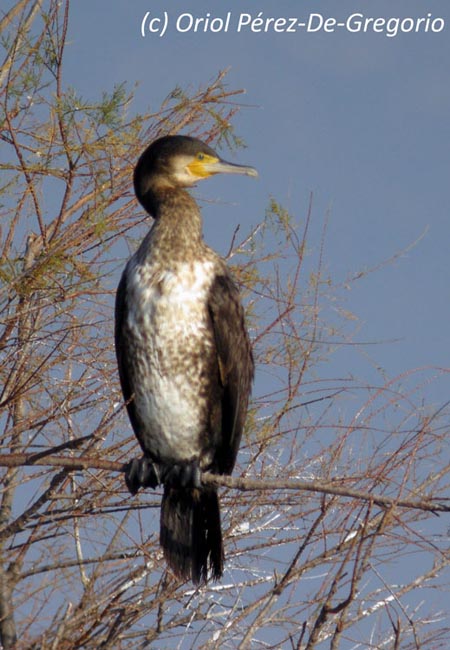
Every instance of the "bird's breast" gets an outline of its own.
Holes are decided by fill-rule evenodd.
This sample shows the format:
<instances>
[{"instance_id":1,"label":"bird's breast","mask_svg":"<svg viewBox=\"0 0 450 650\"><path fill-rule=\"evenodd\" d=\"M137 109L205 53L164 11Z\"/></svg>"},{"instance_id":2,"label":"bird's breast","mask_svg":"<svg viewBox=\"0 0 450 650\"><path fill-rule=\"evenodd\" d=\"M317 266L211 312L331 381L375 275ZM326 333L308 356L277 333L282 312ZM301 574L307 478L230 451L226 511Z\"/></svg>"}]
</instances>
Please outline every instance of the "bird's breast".
<instances>
[{"instance_id":1,"label":"bird's breast","mask_svg":"<svg viewBox=\"0 0 450 650\"><path fill-rule=\"evenodd\" d=\"M139 420L142 424L141 443L148 452L167 461L188 460L199 456L208 418L207 412L209 384L215 357L215 345L209 317L207 301L214 274L213 262L195 262L175 265L171 268L163 270L149 266L136 266L131 268L128 278L128 307L127 326L134 349L135 367L134 400Z\"/></svg>"},{"instance_id":2,"label":"bird's breast","mask_svg":"<svg viewBox=\"0 0 450 650\"><path fill-rule=\"evenodd\" d=\"M129 299L128 318L130 327L139 335L161 335L165 332L167 339L177 339L173 334L193 336L197 330L201 330L205 327L207 319L207 304L208 296L213 280L213 264L209 262L192 262L177 265L170 269L161 269L143 266L135 267L130 274L128 281Z\"/></svg>"}]
</instances>

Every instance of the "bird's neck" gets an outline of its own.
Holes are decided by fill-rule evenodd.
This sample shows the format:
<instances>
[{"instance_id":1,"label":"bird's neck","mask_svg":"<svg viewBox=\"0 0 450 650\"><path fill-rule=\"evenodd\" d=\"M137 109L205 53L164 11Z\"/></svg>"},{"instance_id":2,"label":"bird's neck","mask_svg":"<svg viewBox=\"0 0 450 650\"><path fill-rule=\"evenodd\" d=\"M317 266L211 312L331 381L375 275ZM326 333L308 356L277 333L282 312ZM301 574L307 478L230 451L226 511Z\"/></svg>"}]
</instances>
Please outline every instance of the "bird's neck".
<instances>
[{"instance_id":1,"label":"bird's neck","mask_svg":"<svg viewBox=\"0 0 450 650\"><path fill-rule=\"evenodd\" d=\"M202 218L196 202L186 190L169 188L157 190L151 193L151 205L144 206L151 213L155 220L151 231L143 243L144 250L142 252L147 259L152 259L156 251L169 257L173 260L178 259L182 260L190 257L204 247L202 232Z\"/></svg>"}]
</instances>

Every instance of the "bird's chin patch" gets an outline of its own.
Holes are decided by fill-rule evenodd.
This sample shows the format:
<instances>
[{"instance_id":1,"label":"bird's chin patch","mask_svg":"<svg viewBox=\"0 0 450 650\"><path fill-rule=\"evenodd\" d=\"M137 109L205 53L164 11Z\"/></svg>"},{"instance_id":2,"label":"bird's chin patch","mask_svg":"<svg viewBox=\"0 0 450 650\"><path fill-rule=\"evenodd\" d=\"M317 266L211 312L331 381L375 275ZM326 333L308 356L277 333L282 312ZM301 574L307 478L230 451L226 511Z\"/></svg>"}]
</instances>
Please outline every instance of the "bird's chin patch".
<instances>
[{"instance_id":1,"label":"bird's chin patch","mask_svg":"<svg viewBox=\"0 0 450 650\"><path fill-rule=\"evenodd\" d=\"M210 175L210 172L203 169L203 162L195 159L193 160L191 156L178 156L172 163L171 176L172 174L172 182L175 181L175 185L183 187L191 187L198 181Z\"/></svg>"},{"instance_id":2,"label":"bird's chin patch","mask_svg":"<svg viewBox=\"0 0 450 650\"><path fill-rule=\"evenodd\" d=\"M178 185L182 187L190 187L195 186L197 182L203 178L190 173L188 169L184 170L176 173L175 179L176 179Z\"/></svg>"}]
</instances>

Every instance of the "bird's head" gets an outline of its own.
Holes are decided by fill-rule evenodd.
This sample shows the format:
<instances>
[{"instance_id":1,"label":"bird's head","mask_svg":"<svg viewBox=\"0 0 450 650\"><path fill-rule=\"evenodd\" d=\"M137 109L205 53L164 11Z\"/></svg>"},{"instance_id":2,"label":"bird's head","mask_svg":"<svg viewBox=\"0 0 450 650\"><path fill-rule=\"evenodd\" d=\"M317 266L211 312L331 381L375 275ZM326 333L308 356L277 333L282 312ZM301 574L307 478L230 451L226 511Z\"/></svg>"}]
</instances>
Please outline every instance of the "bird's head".
<instances>
[{"instance_id":1,"label":"bird's head","mask_svg":"<svg viewBox=\"0 0 450 650\"><path fill-rule=\"evenodd\" d=\"M154 141L143 153L139 159L134 172L134 185L137 198L144 207L146 203L145 195L158 189L182 188L192 186L198 181L219 173L232 174L242 174L250 176L258 176L257 171L252 167L226 162L209 146L196 138L177 135L179 136L165 136Z\"/></svg>"}]
</instances>

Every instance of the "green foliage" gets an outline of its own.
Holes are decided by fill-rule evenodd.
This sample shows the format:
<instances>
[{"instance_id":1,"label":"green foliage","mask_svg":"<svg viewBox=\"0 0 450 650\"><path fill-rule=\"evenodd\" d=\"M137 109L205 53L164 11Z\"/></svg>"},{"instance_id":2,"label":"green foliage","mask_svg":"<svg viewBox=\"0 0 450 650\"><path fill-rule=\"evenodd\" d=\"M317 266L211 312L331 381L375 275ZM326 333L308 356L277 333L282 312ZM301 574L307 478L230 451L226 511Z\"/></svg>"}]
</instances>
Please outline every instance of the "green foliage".
<instances>
[{"instance_id":1,"label":"green foliage","mask_svg":"<svg viewBox=\"0 0 450 650\"><path fill-rule=\"evenodd\" d=\"M132 95L127 93L125 82L115 85L111 93L102 92L102 100L96 111L95 121L99 125L103 125L111 129L115 129L120 128L124 121L124 112L127 106L132 99Z\"/></svg>"}]
</instances>

